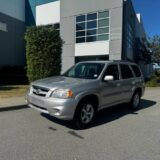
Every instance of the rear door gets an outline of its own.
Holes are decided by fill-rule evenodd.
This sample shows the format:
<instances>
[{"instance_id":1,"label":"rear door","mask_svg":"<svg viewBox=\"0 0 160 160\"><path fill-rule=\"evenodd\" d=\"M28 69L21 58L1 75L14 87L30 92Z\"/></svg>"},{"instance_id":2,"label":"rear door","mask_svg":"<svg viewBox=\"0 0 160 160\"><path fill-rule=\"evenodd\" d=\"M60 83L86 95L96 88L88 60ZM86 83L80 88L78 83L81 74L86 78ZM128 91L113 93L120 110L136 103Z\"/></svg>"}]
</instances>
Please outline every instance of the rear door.
<instances>
[{"instance_id":1,"label":"rear door","mask_svg":"<svg viewBox=\"0 0 160 160\"><path fill-rule=\"evenodd\" d=\"M132 95L132 91L135 84L135 78L131 69L129 65L127 64L120 64L121 80L121 86L122 84L121 89L121 97L123 101L127 101L131 99Z\"/></svg>"}]
</instances>

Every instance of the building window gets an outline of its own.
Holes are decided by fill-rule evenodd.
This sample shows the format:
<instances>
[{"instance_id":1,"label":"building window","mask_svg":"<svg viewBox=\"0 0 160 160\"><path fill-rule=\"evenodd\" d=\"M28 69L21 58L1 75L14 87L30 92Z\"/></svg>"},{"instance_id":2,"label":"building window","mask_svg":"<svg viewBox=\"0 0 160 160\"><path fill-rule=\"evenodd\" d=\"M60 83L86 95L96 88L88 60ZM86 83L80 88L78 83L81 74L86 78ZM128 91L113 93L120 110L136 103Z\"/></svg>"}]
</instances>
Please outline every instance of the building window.
<instances>
[{"instance_id":1,"label":"building window","mask_svg":"<svg viewBox=\"0 0 160 160\"><path fill-rule=\"evenodd\" d=\"M76 16L76 34L75 32L76 43L94 42L97 41L104 41L109 40L110 34L110 16L109 11L102 11L98 12L90 13L87 14Z\"/></svg>"},{"instance_id":2,"label":"building window","mask_svg":"<svg viewBox=\"0 0 160 160\"><path fill-rule=\"evenodd\" d=\"M134 32L132 27L129 23L127 26L127 46L129 49L133 49L134 45Z\"/></svg>"},{"instance_id":3,"label":"building window","mask_svg":"<svg viewBox=\"0 0 160 160\"><path fill-rule=\"evenodd\" d=\"M0 31L7 32L8 31L7 26L8 25L2 22L0 22Z\"/></svg>"}]
</instances>

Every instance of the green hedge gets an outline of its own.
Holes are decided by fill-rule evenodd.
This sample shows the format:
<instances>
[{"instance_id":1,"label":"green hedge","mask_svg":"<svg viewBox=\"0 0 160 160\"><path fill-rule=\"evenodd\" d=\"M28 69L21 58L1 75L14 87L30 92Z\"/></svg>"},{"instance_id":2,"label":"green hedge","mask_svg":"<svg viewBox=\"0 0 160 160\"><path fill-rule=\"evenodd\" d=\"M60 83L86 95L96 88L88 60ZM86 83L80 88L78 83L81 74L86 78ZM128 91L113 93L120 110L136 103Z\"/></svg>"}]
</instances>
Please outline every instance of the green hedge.
<instances>
[{"instance_id":1,"label":"green hedge","mask_svg":"<svg viewBox=\"0 0 160 160\"><path fill-rule=\"evenodd\" d=\"M35 27L37 26L30 26L32 27L28 27L25 34L26 46L27 69L27 75L30 82L34 81L35 80L43 78L60 74L61 68L61 60L62 48L63 42L59 35L59 32L55 30L52 26L41 26Z\"/></svg>"},{"instance_id":2,"label":"green hedge","mask_svg":"<svg viewBox=\"0 0 160 160\"><path fill-rule=\"evenodd\" d=\"M146 82L146 87L160 87L160 76L155 75L154 74L150 80Z\"/></svg>"}]
</instances>

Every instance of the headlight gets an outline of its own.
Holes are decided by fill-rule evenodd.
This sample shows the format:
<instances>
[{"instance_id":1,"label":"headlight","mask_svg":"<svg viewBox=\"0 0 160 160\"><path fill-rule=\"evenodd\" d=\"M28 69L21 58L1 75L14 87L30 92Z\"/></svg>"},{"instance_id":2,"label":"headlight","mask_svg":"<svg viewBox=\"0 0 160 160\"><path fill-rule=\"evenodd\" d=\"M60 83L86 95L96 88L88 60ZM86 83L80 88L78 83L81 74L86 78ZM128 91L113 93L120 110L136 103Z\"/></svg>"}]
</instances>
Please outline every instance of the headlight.
<instances>
[{"instance_id":1,"label":"headlight","mask_svg":"<svg viewBox=\"0 0 160 160\"><path fill-rule=\"evenodd\" d=\"M73 96L73 92L69 89L58 89L54 91L53 92L51 95L51 97L56 98L60 98L64 99L71 98Z\"/></svg>"}]
</instances>

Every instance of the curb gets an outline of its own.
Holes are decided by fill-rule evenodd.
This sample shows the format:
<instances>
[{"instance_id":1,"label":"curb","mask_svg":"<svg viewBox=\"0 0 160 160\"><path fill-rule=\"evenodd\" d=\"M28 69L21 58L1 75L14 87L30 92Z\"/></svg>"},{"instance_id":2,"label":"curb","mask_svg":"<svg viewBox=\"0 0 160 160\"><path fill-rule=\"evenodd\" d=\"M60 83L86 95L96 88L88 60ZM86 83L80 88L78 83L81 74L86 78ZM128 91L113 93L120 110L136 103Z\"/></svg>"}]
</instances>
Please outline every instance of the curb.
<instances>
[{"instance_id":1,"label":"curb","mask_svg":"<svg viewBox=\"0 0 160 160\"><path fill-rule=\"evenodd\" d=\"M11 110L11 108L21 108L23 106L27 106L27 104L25 100L25 97L11 97L9 98L0 98L0 112L1 110L5 110L5 108L7 108Z\"/></svg>"}]
</instances>

